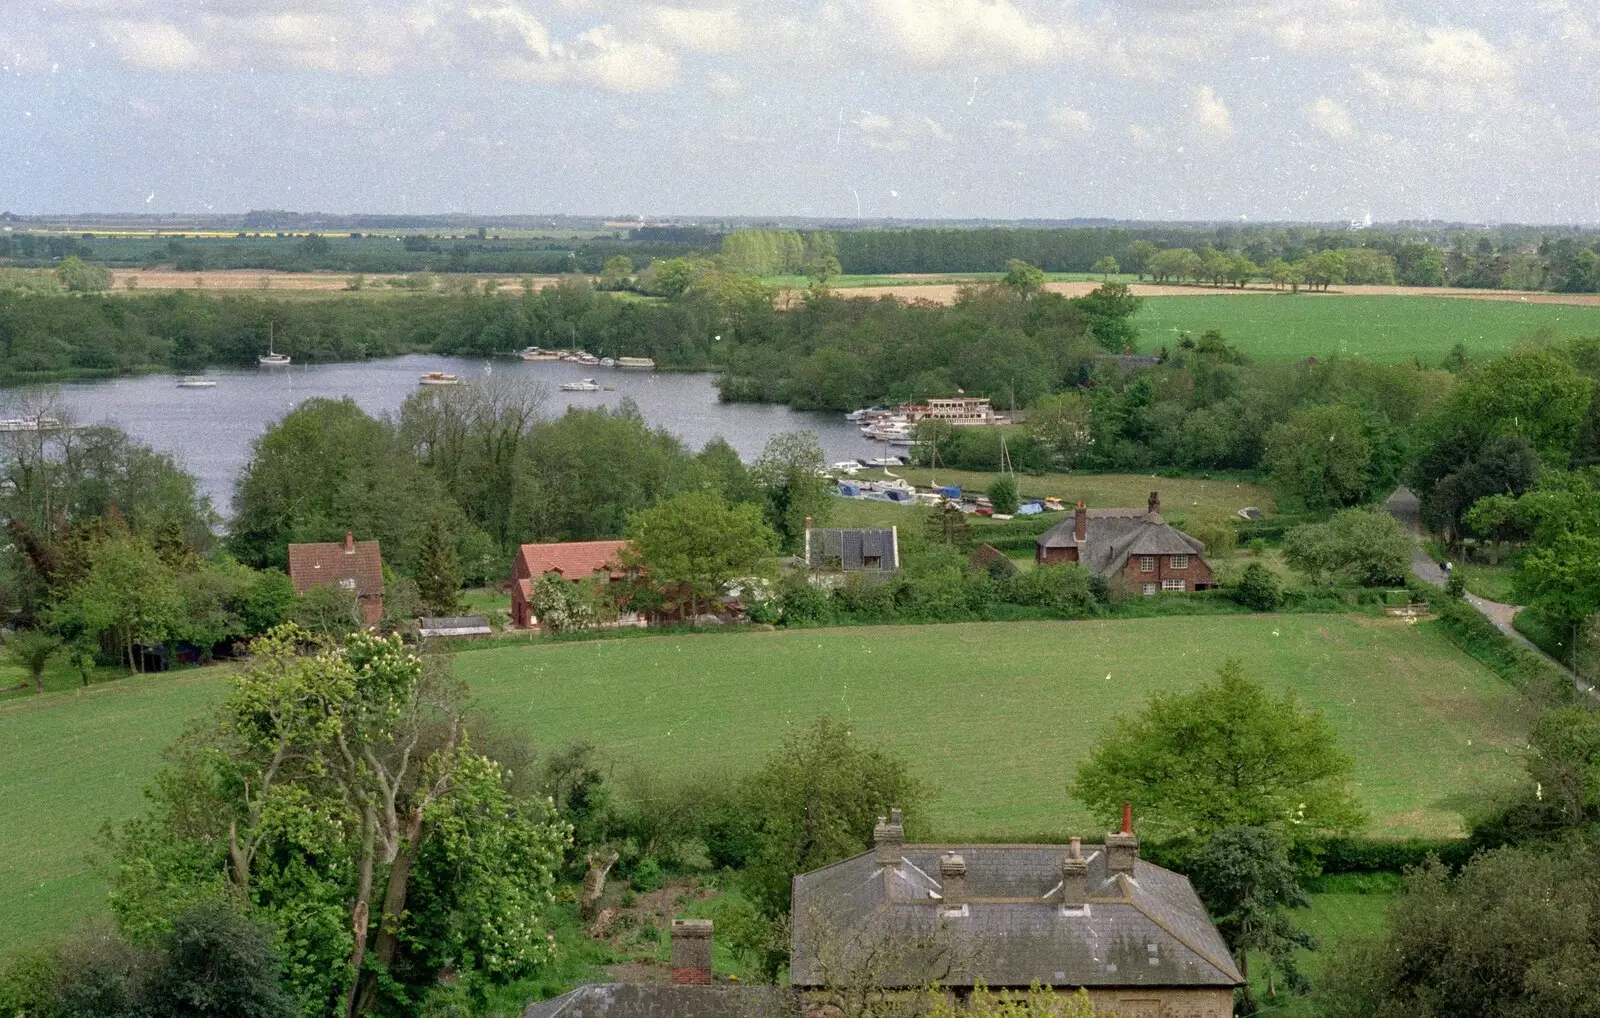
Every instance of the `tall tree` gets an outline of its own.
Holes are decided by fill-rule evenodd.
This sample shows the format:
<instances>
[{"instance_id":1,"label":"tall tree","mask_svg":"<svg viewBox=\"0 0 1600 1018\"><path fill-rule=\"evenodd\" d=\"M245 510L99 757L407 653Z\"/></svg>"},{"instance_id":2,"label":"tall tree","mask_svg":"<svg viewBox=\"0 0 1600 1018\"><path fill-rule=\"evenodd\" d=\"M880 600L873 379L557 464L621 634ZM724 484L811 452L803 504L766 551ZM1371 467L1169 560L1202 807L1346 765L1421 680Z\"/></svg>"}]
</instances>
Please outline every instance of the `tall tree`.
<instances>
[{"instance_id":1,"label":"tall tree","mask_svg":"<svg viewBox=\"0 0 1600 1018\"><path fill-rule=\"evenodd\" d=\"M430 520L424 533L419 551L417 585L425 609L436 616L452 616L461 612L460 591L462 581L454 544L445 531L445 525L440 517L436 516Z\"/></svg>"},{"instance_id":2,"label":"tall tree","mask_svg":"<svg viewBox=\"0 0 1600 1018\"><path fill-rule=\"evenodd\" d=\"M821 474L826 461L815 433L806 431L780 433L769 440L752 471L766 496L766 519L778 535L783 550L793 551L803 543L806 517L811 517L817 525L825 524L832 506L831 482Z\"/></svg>"},{"instance_id":3,"label":"tall tree","mask_svg":"<svg viewBox=\"0 0 1600 1018\"><path fill-rule=\"evenodd\" d=\"M728 505L716 491L687 491L634 515L629 523L627 560L643 569L646 583L670 595L678 591L687 602L687 613L692 619L703 605L715 601L728 581L760 572L764 559L775 551L775 534L763 521L759 507L752 504Z\"/></svg>"},{"instance_id":4,"label":"tall tree","mask_svg":"<svg viewBox=\"0 0 1600 1018\"><path fill-rule=\"evenodd\" d=\"M1304 994L1311 986L1295 962L1296 950L1315 948L1315 939L1293 925L1285 913L1290 909L1310 907L1310 899L1299 886L1297 869L1289 858L1283 842L1265 829L1253 827L1226 827L1210 837L1188 865L1188 875L1247 979L1238 1014L1255 1014L1257 1009L1248 980L1250 952L1264 953L1296 994Z\"/></svg>"},{"instance_id":5,"label":"tall tree","mask_svg":"<svg viewBox=\"0 0 1600 1018\"><path fill-rule=\"evenodd\" d=\"M1354 762L1338 748L1334 731L1320 713L1303 711L1292 690L1274 700L1258 682L1246 678L1238 661L1230 659L1218 671L1218 681L1187 692L1156 692L1139 716L1118 718L1078 768L1069 791L1108 822L1113 821L1124 803L1132 803L1144 826L1163 836L1209 837L1226 827L1263 827L1292 844L1357 827L1365 819L1348 786Z\"/></svg>"}]
</instances>

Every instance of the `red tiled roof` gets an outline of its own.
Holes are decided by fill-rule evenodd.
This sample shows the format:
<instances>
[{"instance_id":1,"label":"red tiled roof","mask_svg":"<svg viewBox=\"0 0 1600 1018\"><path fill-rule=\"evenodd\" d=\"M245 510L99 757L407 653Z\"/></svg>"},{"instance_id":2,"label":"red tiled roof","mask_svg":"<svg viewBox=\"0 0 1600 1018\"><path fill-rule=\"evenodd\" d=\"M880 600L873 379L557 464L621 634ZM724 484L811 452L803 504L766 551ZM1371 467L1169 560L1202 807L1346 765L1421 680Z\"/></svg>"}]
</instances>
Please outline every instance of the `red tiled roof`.
<instances>
[{"instance_id":1,"label":"red tiled roof","mask_svg":"<svg viewBox=\"0 0 1600 1018\"><path fill-rule=\"evenodd\" d=\"M620 573L620 554L629 542L618 540L604 541L570 542L521 545L519 553L529 576L536 578L546 573L555 572L570 580L577 580L599 572Z\"/></svg>"},{"instance_id":2,"label":"red tiled roof","mask_svg":"<svg viewBox=\"0 0 1600 1018\"><path fill-rule=\"evenodd\" d=\"M343 542L288 545L288 573L298 594L303 594L312 587L322 585L343 585L343 581L353 580L357 597L382 596L383 590L381 555L378 541L356 541L350 553Z\"/></svg>"}]
</instances>

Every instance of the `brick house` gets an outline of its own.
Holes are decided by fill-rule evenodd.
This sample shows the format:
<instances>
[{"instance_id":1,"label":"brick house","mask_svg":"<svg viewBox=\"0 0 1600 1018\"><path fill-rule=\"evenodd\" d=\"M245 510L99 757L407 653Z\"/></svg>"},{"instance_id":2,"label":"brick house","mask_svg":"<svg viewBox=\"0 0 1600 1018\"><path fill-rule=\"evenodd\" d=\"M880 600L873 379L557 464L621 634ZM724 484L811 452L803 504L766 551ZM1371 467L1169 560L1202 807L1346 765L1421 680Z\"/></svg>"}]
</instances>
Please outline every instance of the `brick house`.
<instances>
[{"instance_id":1,"label":"brick house","mask_svg":"<svg viewBox=\"0 0 1600 1018\"><path fill-rule=\"evenodd\" d=\"M1108 834L1103 845L956 845L906 845L898 810L878 825L871 850L793 879L790 984L812 992L850 984L857 964L883 989L911 992L935 983L962 997L978 986L1026 992L1033 984L1067 993L1084 988L1097 1009L1144 1018L1230 1018L1235 988L1245 980L1187 877L1142 860L1127 811L1121 830Z\"/></svg>"},{"instance_id":2,"label":"brick house","mask_svg":"<svg viewBox=\"0 0 1600 1018\"><path fill-rule=\"evenodd\" d=\"M512 625L521 628L531 628L538 624L530 605L533 587L545 574L554 574L574 583L599 578L613 583L627 580L630 574L621 564L620 557L629 542L618 540L567 542L522 545L514 559L512 571Z\"/></svg>"},{"instance_id":3,"label":"brick house","mask_svg":"<svg viewBox=\"0 0 1600 1018\"><path fill-rule=\"evenodd\" d=\"M333 540L323 544L289 544L289 579L294 585L294 592L302 597L313 587L337 587L355 594L357 606L361 608L361 621L375 627L383 618L383 555L378 552L378 541L357 541L354 534L346 530L343 545Z\"/></svg>"},{"instance_id":4,"label":"brick house","mask_svg":"<svg viewBox=\"0 0 1600 1018\"><path fill-rule=\"evenodd\" d=\"M1207 590L1216 585L1201 541L1167 524L1160 513L1159 492L1151 492L1146 508L1086 509L1082 501L1078 502L1073 515L1036 538L1036 560L1038 564L1080 563L1093 574L1123 582L1128 588L1148 595L1164 592Z\"/></svg>"}]
</instances>

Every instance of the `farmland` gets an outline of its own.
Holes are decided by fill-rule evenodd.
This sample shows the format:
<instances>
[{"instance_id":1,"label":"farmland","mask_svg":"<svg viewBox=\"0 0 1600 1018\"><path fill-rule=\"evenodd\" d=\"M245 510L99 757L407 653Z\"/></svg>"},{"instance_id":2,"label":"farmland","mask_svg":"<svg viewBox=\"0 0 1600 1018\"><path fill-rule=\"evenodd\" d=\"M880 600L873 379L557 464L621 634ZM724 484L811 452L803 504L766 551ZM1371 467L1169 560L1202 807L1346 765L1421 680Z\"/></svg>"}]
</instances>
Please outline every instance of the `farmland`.
<instances>
[{"instance_id":1,"label":"farmland","mask_svg":"<svg viewBox=\"0 0 1600 1018\"><path fill-rule=\"evenodd\" d=\"M1056 837L1097 827L1063 791L1072 767L1115 714L1135 710L1153 690L1183 688L1205 680L1228 653L1275 689L1292 688L1333 721L1344 749L1356 759L1357 792L1372 814L1371 833L1394 836L1459 834L1460 812L1474 793L1515 780L1527 709L1517 693L1452 648L1434 629L1363 618L1304 616L1177 617L1097 622L984 624L680 636L539 645L509 644L462 652L454 664L481 706L546 750L580 738L594 742L622 766L641 765L667 776L753 767L788 732L825 712L848 720L863 736L904 754L933 789L930 814L935 835L954 838ZM100 825L138 813L140 789L183 724L225 694L225 671L207 670L132 679L0 704L0 800L9 821L0 830L0 911L15 934L60 928L99 908L104 886L83 857Z\"/></svg>"}]
</instances>

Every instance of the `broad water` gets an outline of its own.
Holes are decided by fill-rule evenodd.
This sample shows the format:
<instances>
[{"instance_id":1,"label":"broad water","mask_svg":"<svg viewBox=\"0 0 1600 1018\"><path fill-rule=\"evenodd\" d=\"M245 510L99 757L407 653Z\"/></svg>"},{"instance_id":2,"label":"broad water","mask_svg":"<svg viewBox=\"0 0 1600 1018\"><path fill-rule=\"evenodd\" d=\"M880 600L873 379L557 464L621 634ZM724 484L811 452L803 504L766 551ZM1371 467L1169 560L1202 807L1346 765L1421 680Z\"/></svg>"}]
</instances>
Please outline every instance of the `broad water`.
<instances>
[{"instance_id":1,"label":"broad water","mask_svg":"<svg viewBox=\"0 0 1600 1018\"><path fill-rule=\"evenodd\" d=\"M374 361L235 370L212 369L203 376L218 383L214 388L179 389L174 375L150 375L59 385L56 400L78 424L112 423L155 449L170 453L197 478L220 512L227 515L235 478L249 459L253 440L300 402L312 397L353 398L367 413L396 415L405 398L419 389L418 376L427 371L451 372L468 384L490 372L532 377L548 385L547 414L558 415L568 407L615 407L631 397L650 426L667 430L695 451L715 436L722 436L748 462L753 461L773 434L806 429L816 433L829 461L891 455L897 450L865 438L842 414L801 412L775 405L719 403L711 374L625 371L559 362L527 362L503 357L488 361L429 355L411 355ZM564 392L557 386L589 376L615 391ZM35 399L41 394L12 392L9 396Z\"/></svg>"}]
</instances>

